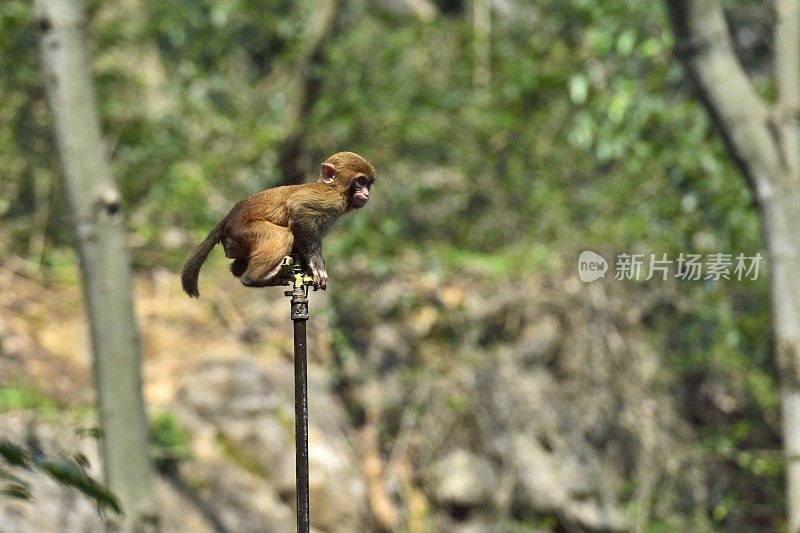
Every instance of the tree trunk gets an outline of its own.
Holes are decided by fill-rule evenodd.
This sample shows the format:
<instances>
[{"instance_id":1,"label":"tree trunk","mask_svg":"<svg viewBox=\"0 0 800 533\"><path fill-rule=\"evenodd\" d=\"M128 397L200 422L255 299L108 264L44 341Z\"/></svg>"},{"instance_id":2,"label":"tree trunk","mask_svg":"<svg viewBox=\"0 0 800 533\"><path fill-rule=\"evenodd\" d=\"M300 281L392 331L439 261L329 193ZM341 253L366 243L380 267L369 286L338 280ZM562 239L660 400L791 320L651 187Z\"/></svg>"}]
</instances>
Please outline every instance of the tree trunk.
<instances>
[{"instance_id":1,"label":"tree trunk","mask_svg":"<svg viewBox=\"0 0 800 533\"><path fill-rule=\"evenodd\" d=\"M83 32L85 24L80 0L37 0L38 22L47 93L53 113L66 186L75 222L85 299L87 303L94 359L96 398L103 435L102 442L106 482L122 503L125 515L120 521L109 523L109 527L126 531L145 531L155 528L156 518L148 453L148 433L141 388L140 358L133 306L130 269L120 195L111 176L101 136L89 61Z\"/></svg>"},{"instance_id":2,"label":"tree trunk","mask_svg":"<svg viewBox=\"0 0 800 533\"><path fill-rule=\"evenodd\" d=\"M782 175L774 180L780 192L774 201L764 206L765 227L771 258L773 323L775 333L777 365L780 371L782 424L786 469L788 519L787 530L792 533L800 533L800 262L800 235L794 225L800 220L800 0L779 0L775 3L776 13L775 52L775 72L778 100L773 111L776 144L781 156Z\"/></svg>"},{"instance_id":3,"label":"tree trunk","mask_svg":"<svg viewBox=\"0 0 800 533\"><path fill-rule=\"evenodd\" d=\"M720 0L665 0L676 39L676 50L715 126L723 137L729 154L747 180L759 207L768 249L775 353L780 382L783 442L786 460L788 532L800 533L800 261L800 235L794 226L800 218L800 0L780 0L776 1L775 56L775 83L778 95L777 102L771 107L759 98L752 83L737 58Z\"/></svg>"},{"instance_id":4,"label":"tree trunk","mask_svg":"<svg viewBox=\"0 0 800 533\"><path fill-rule=\"evenodd\" d=\"M773 326L775 338L775 357L779 371L783 442L786 464L785 470L787 487L788 531L794 533L800 532L800 264L797 259L800 255L800 235L793 228L800 214L798 195L800 191L796 191L782 199L765 206L764 217L770 262Z\"/></svg>"}]
</instances>

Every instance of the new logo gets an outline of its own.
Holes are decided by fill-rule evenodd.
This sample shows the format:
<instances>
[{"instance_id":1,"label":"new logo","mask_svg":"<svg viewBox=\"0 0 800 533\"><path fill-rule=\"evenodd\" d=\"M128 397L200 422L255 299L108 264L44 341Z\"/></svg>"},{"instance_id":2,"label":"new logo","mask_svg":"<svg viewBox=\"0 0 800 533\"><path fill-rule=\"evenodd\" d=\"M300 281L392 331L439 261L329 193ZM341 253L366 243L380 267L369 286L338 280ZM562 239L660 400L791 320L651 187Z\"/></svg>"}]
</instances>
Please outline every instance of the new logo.
<instances>
[{"instance_id":1,"label":"new logo","mask_svg":"<svg viewBox=\"0 0 800 533\"><path fill-rule=\"evenodd\" d=\"M580 279L584 282L591 282L601 278L605 278L605 274L608 270L608 263L603 257L596 253L588 250L582 252L579 257L578 264L578 271Z\"/></svg>"}]
</instances>

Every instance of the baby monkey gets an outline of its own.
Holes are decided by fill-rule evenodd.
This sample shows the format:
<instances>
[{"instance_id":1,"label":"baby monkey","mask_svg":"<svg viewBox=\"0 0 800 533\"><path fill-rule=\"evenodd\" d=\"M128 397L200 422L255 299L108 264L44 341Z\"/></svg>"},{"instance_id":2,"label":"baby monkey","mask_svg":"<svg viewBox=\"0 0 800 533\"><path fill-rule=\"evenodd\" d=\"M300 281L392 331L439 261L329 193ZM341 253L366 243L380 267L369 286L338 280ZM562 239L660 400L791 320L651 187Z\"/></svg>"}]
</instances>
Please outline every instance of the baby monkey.
<instances>
[{"instance_id":1,"label":"baby monkey","mask_svg":"<svg viewBox=\"0 0 800 533\"><path fill-rule=\"evenodd\" d=\"M312 274L314 286L325 290L327 283L327 274L321 250L321 239L342 214L365 206L369 199L369 192L375 178L375 169L366 159L352 152L338 152L322 163L318 180L313 183L276 187L256 193L238 202L216 226L201 244L190 253L185 262L181 277L182 287L189 296L199 297L198 278L201 267L216 244L222 243L227 258L233 259L230 268L233 275L240 278L242 284L249 287L263 287L289 284L280 274L282 259L293 251L299 252Z\"/></svg>"}]
</instances>

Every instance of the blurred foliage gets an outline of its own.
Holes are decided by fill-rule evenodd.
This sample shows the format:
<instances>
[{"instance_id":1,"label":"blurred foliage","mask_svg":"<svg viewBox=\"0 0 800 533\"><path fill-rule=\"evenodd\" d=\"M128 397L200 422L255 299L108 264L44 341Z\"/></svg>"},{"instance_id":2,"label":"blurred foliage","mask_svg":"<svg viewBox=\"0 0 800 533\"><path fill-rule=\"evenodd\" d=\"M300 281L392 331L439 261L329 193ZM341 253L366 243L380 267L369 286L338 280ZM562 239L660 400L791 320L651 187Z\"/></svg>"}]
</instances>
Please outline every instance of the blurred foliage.
<instances>
[{"instance_id":1,"label":"blurred foliage","mask_svg":"<svg viewBox=\"0 0 800 533\"><path fill-rule=\"evenodd\" d=\"M34 409L48 411L53 411L56 407L55 402L37 390L29 387L19 386L4 386L0 388L0 412Z\"/></svg>"},{"instance_id":2,"label":"blurred foliage","mask_svg":"<svg viewBox=\"0 0 800 533\"><path fill-rule=\"evenodd\" d=\"M364 153L380 171L370 208L344 220L328 241L327 258L367 261L375 276L389 275L409 252L423 257L422 268L455 274L468 265L489 277L508 278L536 271L551 276L572 277L578 251L590 248L608 256L618 253L763 252L759 223L749 192L687 87L681 68L671 57L672 40L660 2L571 0L509 1L493 15L490 81L485 87L473 84L472 21L467 1L436 1L442 15L425 22L365 0L345 1L338 31L325 51L322 94L312 109L307 129L313 162L343 148ZM178 265L189 245L200 239L239 197L279 182L275 156L288 131L298 89L295 77L315 2L233 0L89 2L88 6L90 39L103 125L114 170L127 202L137 265ZM704 441L701 452L718 477L707 516L717 526L748 528L781 516L781 464L774 454L780 444L776 393L769 343L768 282L763 274L757 282L667 282L643 286L659 296L644 316L676 375L663 385L672 388ZM70 220L61 195L52 131L40 74L32 3L22 0L2 0L0 14L0 221L10 237L6 250L47 264L71 238ZM765 74L770 41L770 5L736 0L728 3L740 53L766 96L774 92ZM181 455L181 431L168 418L156 419L153 430L158 448ZM719 386L736 401L730 410L706 409L703 391ZM32 400L3 393L0 404L24 404Z\"/></svg>"},{"instance_id":3,"label":"blurred foliage","mask_svg":"<svg viewBox=\"0 0 800 533\"><path fill-rule=\"evenodd\" d=\"M150 436L154 459L157 464L172 461L178 461L191 457L190 444L191 438L187 429L181 424L173 413L165 411L152 416L150 420Z\"/></svg>"},{"instance_id":4,"label":"blurred foliage","mask_svg":"<svg viewBox=\"0 0 800 533\"><path fill-rule=\"evenodd\" d=\"M338 254L364 250L393 255L413 242L493 254L523 240L561 247L570 242L628 247L654 244L665 251L696 247L699 240L711 249L740 243L751 248L760 241L747 190L730 167L704 116L685 90L680 68L670 57L671 42L659 4L628 1L608 5L585 1L514 4L515 13L496 16L492 47L492 80L485 88L472 83L471 25L468 16L447 16L425 23L353 2L344 4L343 27L326 52L325 88L309 119L314 161L344 147L363 152L376 162L381 175L375 200L382 207L345 221L351 231L339 231ZM226 1L164 2L141 0L119 5L90 1L91 33L101 110L116 175L124 190L139 248L162 249L175 245L175 230L201 235L239 196L278 183L273 159L287 129L288 110L297 89L292 75L314 3ZM16 250L24 253L37 203L33 174L47 176L57 167L38 67L30 4L13 0L2 4L3 70L13 74L0 78L4 124L3 167L11 170L1 190L3 220L17 224ZM48 229L48 238L62 243L68 220L62 210Z\"/></svg>"},{"instance_id":5,"label":"blurred foliage","mask_svg":"<svg viewBox=\"0 0 800 533\"><path fill-rule=\"evenodd\" d=\"M49 456L38 450L26 448L3 438L0 441L0 457L3 461L0 465L0 493L19 499L31 499L30 485L21 477L15 474L13 470L37 471L45 474L61 484L77 489L96 503L100 511L109 509L118 514L123 513L117 498L111 491L88 475L89 462L85 455L79 453L71 457Z\"/></svg>"}]
</instances>

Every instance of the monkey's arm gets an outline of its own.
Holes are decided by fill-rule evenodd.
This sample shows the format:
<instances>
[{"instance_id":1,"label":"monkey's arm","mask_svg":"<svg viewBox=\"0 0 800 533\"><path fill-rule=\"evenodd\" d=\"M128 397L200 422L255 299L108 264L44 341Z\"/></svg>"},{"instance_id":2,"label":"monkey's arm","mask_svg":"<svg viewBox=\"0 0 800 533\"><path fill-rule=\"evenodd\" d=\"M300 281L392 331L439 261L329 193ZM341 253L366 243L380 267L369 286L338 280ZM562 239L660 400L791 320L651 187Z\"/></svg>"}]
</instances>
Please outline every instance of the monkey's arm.
<instances>
[{"instance_id":1,"label":"monkey's arm","mask_svg":"<svg viewBox=\"0 0 800 533\"><path fill-rule=\"evenodd\" d=\"M308 265L314 280L314 285L324 290L327 284L327 273L325 267L325 263L322 255L321 234L320 229L310 220L304 217L299 217L289 224L291 231L294 236L294 244L301 254Z\"/></svg>"},{"instance_id":2,"label":"monkey's arm","mask_svg":"<svg viewBox=\"0 0 800 533\"><path fill-rule=\"evenodd\" d=\"M294 244L303 256L311 271L315 285L325 290L327 283L327 274L322 253L322 238L338 217L345 212L347 206L346 197L330 194L330 188L321 184L310 184L289 197L287 201L287 207L290 229L294 237Z\"/></svg>"}]
</instances>

